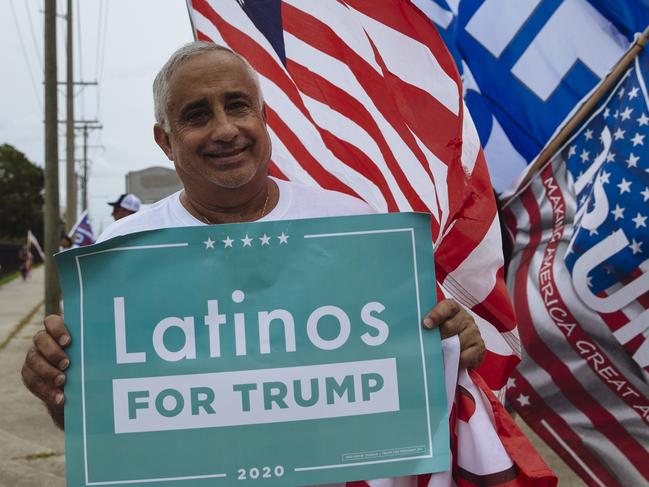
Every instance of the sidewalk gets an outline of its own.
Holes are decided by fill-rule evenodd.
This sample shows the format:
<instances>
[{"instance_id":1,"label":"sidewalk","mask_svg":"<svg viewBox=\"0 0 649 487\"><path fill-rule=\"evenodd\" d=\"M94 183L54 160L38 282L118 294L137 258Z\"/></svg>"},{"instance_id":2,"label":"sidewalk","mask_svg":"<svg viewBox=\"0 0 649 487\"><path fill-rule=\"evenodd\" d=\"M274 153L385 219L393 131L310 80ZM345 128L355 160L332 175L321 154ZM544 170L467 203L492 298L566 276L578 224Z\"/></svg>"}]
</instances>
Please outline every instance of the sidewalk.
<instances>
[{"instance_id":1,"label":"sidewalk","mask_svg":"<svg viewBox=\"0 0 649 487\"><path fill-rule=\"evenodd\" d=\"M24 282L19 278L0 287L0 392L0 487L65 487L65 474L63 433L54 426L41 402L30 394L21 382L20 369L26 353L31 345L31 338L43 323L44 267L41 266L33 271L31 278Z\"/></svg>"},{"instance_id":2,"label":"sidewalk","mask_svg":"<svg viewBox=\"0 0 649 487\"><path fill-rule=\"evenodd\" d=\"M65 487L65 470L63 433L54 426L42 403L30 394L21 382L20 369L27 351L31 345L31 339L43 323L44 270L43 266L34 270L31 278L24 283L20 278L0 287L0 392L0 487ZM529 429L518 419L519 425L560 479L559 486L578 486L585 485L572 470Z\"/></svg>"}]
</instances>

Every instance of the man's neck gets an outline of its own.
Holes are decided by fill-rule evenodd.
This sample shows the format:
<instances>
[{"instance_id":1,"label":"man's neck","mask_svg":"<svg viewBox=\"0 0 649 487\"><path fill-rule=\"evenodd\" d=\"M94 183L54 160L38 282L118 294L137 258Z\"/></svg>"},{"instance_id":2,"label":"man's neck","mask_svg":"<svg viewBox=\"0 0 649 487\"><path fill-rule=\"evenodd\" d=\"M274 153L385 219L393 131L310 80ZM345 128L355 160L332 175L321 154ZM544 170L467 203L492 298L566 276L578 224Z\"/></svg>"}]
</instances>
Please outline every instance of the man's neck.
<instances>
[{"instance_id":1,"label":"man's neck","mask_svg":"<svg viewBox=\"0 0 649 487\"><path fill-rule=\"evenodd\" d=\"M180 196L180 201L184 208L193 216L205 224L233 223L254 221L258 220L272 211L278 203L279 197L279 189L276 183L272 179L268 178L258 191L245 201L235 203L231 205L207 203L202 201L198 198L194 198L184 189Z\"/></svg>"}]
</instances>

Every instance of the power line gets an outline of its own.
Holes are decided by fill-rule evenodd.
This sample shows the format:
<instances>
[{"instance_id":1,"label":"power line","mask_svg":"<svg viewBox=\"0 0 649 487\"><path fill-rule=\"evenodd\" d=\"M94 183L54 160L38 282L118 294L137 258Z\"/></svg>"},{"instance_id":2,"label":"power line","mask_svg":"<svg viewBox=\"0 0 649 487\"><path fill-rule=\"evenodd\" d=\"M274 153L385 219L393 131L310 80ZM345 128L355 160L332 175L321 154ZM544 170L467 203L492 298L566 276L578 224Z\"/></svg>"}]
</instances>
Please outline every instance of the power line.
<instances>
[{"instance_id":1,"label":"power line","mask_svg":"<svg viewBox=\"0 0 649 487\"><path fill-rule=\"evenodd\" d=\"M96 34L97 32L97 41L95 61L96 61L95 66L95 79L100 79L98 78L99 70L99 60L101 41L102 29L103 7L104 3L103 0L100 0L99 5L99 11L97 29Z\"/></svg>"},{"instance_id":2,"label":"power line","mask_svg":"<svg viewBox=\"0 0 649 487\"><path fill-rule=\"evenodd\" d=\"M82 52L81 22L80 21L81 15L80 6L80 2L81 1L77 0L77 13L76 17L77 25L77 39L76 43L78 48L79 68L79 79L84 80L84 75L82 59L83 59ZM85 114L85 109L84 98L83 94L80 98L81 113L82 118Z\"/></svg>"},{"instance_id":3,"label":"power line","mask_svg":"<svg viewBox=\"0 0 649 487\"><path fill-rule=\"evenodd\" d=\"M39 96L39 94L29 61L27 53L21 32L20 27L14 6L13 1L14 0L10 0L10 4L20 43L23 55L27 68L28 72L37 102L41 111L43 111L43 104Z\"/></svg>"},{"instance_id":4,"label":"power line","mask_svg":"<svg viewBox=\"0 0 649 487\"><path fill-rule=\"evenodd\" d=\"M101 118L101 81L103 77L103 73L105 61L108 17L109 2L105 2L101 0L100 7L100 15L99 19L100 25L103 20L103 27L100 28L98 32L97 58L96 75L96 80L100 83L97 89L96 94L97 115ZM101 54L99 53L101 48Z\"/></svg>"},{"instance_id":5,"label":"power line","mask_svg":"<svg viewBox=\"0 0 649 487\"><path fill-rule=\"evenodd\" d=\"M27 15L29 26L34 47L41 71L43 70L43 63L38 46L33 25L30 11L28 6L28 2L24 2L23 4L25 8Z\"/></svg>"}]
</instances>

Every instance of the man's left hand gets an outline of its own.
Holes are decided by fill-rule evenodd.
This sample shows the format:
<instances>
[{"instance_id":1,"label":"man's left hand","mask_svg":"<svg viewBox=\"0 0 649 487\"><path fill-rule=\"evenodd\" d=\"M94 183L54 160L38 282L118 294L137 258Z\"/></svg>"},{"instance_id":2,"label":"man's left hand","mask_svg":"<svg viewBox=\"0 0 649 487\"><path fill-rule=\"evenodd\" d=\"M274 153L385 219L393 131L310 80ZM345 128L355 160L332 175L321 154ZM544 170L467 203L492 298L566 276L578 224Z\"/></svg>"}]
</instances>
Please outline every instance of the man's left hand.
<instances>
[{"instance_id":1,"label":"man's left hand","mask_svg":"<svg viewBox=\"0 0 649 487\"><path fill-rule=\"evenodd\" d=\"M437 304L424 318L422 323L424 328L431 329L439 327L442 339L448 338L455 335L459 336L461 350L460 357L460 367L467 368L474 368L479 366L483 360L486 349L485 345L478 328L472 316L460 305L455 301L451 299L445 299Z\"/></svg>"}]
</instances>

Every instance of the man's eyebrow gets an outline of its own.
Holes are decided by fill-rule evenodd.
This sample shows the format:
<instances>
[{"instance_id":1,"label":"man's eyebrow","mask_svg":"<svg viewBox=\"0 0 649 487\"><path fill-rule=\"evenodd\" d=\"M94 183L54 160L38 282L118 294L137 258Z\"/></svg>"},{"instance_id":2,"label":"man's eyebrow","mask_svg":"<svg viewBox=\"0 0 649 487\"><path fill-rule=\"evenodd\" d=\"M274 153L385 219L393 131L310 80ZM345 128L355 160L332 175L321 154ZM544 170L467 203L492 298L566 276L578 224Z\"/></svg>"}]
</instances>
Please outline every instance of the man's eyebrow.
<instances>
[{"instance_id":1,"label":"man's eyebrow","mask_svg":"<svg viewBox=\"0 0 649 487\"><path fill-rule=\"evenodd\" d=\"M238 99L243 98L249 100L253 99L252 98L250 94L244 91L230 91L232 92L227 92L225 95L225 99L228 100Z\"/></svg>"}]
</instances>

